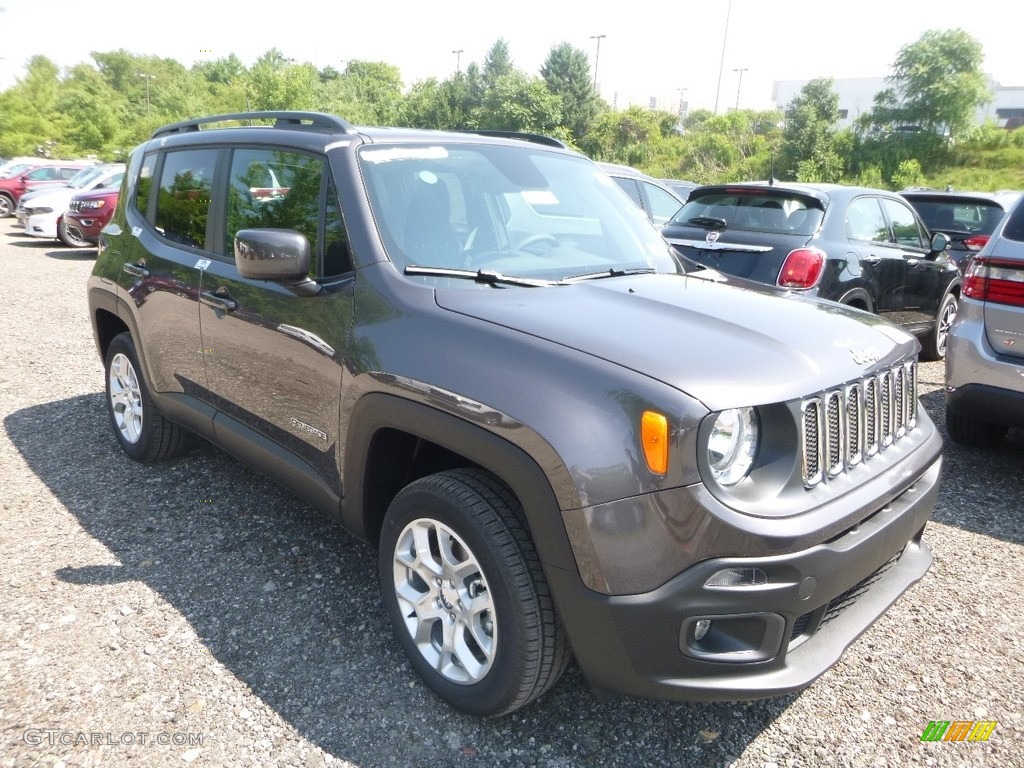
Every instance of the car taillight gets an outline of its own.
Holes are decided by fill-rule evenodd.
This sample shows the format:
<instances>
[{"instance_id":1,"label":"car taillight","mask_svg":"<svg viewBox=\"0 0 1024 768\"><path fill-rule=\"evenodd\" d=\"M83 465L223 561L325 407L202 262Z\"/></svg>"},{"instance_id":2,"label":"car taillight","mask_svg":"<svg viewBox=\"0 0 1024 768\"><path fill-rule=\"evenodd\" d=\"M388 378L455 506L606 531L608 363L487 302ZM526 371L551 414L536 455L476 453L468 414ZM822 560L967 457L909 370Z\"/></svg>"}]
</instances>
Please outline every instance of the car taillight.
<instances>
[{"instance_id":1,"label":"car taillight","mask_svg":"<svg viewBox=\"0 0 1024 768\"><path fill-rule=\"evenodd\" d=\"M1024 307L1024 265L1020 262L1004 260L988 257L974 257L970 262L965 273L961 294L975 299L997 303Z\"/></svg>"},{"instance_id":2,"label":"car taillight","mask_svg":"<svg viewBox=\"0 0 1024 768\"><path fill-rule=\"evenodd\" d=\"M778 282L779 287L794 288L810 288L816 284L821 275L826 255L821 250L814 248L800 248L792 251L787 255L779 275Z\"/></svg>"},{"instance_id":3,"label":"car taillight","mask_svg":"<svg viewBox=\"0 0 1024 768\"><path fill-rule=\"evenodd\" d=\"M963 242L964 246L970 250L979 251L986 245L989 239L989 235L975 235L965 239Z\"/></svg>"}]
</instances>

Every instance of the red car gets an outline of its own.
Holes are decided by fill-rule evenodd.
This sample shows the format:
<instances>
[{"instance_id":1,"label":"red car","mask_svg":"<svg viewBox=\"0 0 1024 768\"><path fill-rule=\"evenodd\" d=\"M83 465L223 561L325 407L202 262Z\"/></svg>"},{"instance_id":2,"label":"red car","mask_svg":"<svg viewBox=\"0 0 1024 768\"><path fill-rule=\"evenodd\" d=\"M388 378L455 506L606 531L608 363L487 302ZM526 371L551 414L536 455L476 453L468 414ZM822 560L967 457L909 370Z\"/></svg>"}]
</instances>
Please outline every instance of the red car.
<instances>
[{"instance_id":1,"label":"red car","mask_svg":"<svg viewBox=\"0 0 1024 768\"><path fill-rule=\"evenodd\" d=\"M103 189L82 193L72 198L69 209L64 215L67 233L70 239L81 241L81 245L96 244L101 230L110 220L118 200L119 189Z\"/></svg>"},{"instance_id":2,"label":"red car","mask_svg":"<svg viewBox=\"0 0 1024 768\"><path fill-rule=\"evenodd\" d=\"M50 163L26 170L9 178L0 179L0 218L11 216L14 212L18 202L23 194L30 189L36 189L48 186L65 184L81 170L95 164L90 162L69 161L65 162Z\"/></svg>"}]
</instances>

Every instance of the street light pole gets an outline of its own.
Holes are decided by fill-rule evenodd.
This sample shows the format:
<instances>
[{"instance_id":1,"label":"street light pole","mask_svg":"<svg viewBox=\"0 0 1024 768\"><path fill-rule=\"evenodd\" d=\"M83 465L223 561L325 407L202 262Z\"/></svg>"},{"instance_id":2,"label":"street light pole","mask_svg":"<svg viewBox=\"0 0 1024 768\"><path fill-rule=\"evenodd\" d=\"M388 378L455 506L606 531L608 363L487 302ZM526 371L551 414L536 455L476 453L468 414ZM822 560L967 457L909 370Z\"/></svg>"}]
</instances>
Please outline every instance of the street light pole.
<instances>
[{"instance_id":1,"label":"street light pole","mask_svg":"<svg viewBox=\"0 0 1024 768\"><path fill-rule=\"evenodd\" d=\"M141 73L137 73L139 77L146 79L146 93L147 115L147 119L150 114L150 108L151 104L150 99L150 81L156 78L154 75Z\"/></svg>"},{"instance_id":2,"label":"street light pole","mask_svg":"<svg viewBox=\"0 0 1024 768\"><path fill-rule=\"evenodd\" d=\"M464 51L464 49L459 49L450 51L457 56L457 74L461 72L461 55Z\"/></svg>"},{"instance_id":3,"label":"street light pole","mask_svg":"<svg viewBox=\"0 0 1024 768\"><path fill-rule=\"evenodd\" d=\"M596 51L594 67L593 84L593 90L597 92L597 81L600 46L601 39L606 38L605 34L590 36L590 39L594 39L597 41L596 46Z\"/></svg>"},{"instance_id":4,"label":"street light pole","mask_svg":"<svg viewBox=\"0 0 1024 768\"><path fill-rule=\"evenodd\" d=\"M731 13L731 0L728 1L727 10L720 63L720 68L717 88L716 91L716 97L714 113L717 114L724 65L724 61L727 44L729 21Z\"/></svg>"},{"instance_id":5,"label":"street light pole","mask_svg":"<svg viewBox=\"0 0 1024 768\"><path fill-rule=\"evenodd\" d=\"M741 84L742 86L743 73L749 69L747 68L737 68L732 70L739 73L736 102L736 110L740 109L739 108L740 96Z\"/></svg>"}]
</instances>

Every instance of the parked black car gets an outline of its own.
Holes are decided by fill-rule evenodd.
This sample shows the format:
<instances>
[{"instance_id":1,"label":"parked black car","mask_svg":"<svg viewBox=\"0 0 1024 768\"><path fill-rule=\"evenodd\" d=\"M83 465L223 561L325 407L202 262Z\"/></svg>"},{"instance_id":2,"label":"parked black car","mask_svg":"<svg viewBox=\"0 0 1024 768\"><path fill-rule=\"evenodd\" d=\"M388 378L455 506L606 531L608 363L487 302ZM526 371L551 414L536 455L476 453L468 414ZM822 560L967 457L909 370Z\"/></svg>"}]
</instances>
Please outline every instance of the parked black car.
<instances>
[{"instance_id":1,"label":"parked black car","mask_svg":"<svg viewBox=\"0 0 1024 768\"><path fill-rule=\"evenodd\" d=\"M876 313L921 339L925 358L942 359L949 326L956 314L961 278L957 268L944 253L950 239L942 234L931 236L913 208L899 196L882 190L825 184L772 184L753 182L699 187L691 193L687 203L661 231L683 258L722 272Z\"/></svg>"},{"instance_id":2,"label":"parked black car","mask_svg":"<svg viewBox=\"0 0 1024 768\"><path fill-rule=\"evenodd\" d=\"M915 189L902 191L900 195L910 202L932 233L941 232L950 238L949 257L963 270L971 256L982 250L1012 204L1021 194L1017 192L1001 192L993 193Z\"/></svg>"},{"instance_id":3,"label":"parked black car","mask_svg":"<svg viewBox=\"0 0 1024 768\"><path fill-rule=\"evenodd\" d=\"M499 136L354 126L332 115L285 112L216 116L165 126L132 152L114 217L102 233L88 295L112 432L126 455L143 462L172 457L197 433L264 472L377 547L382 606L414 670L450 705L481 716L511 712L548 691L572 656L597 691L670 699L730 700L780 695L809 685L927 569L932 558L921 536L936 502L942 441L917 397L917 341L875 316L766 289L740 290L707 270L685 275L659 232L590 159L554 144Z\"/></svg>"}]
</instances>

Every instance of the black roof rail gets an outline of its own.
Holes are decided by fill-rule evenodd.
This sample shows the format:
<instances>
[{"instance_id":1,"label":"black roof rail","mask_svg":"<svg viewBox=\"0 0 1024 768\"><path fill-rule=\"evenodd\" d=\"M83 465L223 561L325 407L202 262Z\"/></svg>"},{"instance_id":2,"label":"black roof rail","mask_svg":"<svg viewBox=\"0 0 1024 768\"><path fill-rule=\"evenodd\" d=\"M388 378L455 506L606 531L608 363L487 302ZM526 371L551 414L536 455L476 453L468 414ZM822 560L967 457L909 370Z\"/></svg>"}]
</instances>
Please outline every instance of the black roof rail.
<instances>
[{"instance_id":1,"label":"black roof rail","mask_svg":"<svg viewBox=\"0 0 1024 768\"><path fill-rule=\"evenodd\" d=\"M153 132L151 139L173 134L199 131L201 125L228 121L255 120L276 120L273 127L316 130L330 130L345 133L355 132L354 127L347 121L337 116L325 113L296 111L259 111L216 115L192 119L166 125Z\"/></svg>"},{"instance_id":2,"label":"black roof rail","mask_svg":"<svg viewBox=\"0 0 1024 768\"><path fill-rule=\"evenodd\" d=\"M565 149L572 149L568 144L558 139L553 137L535 133L505 130L491 129L459 129L459 132L472 133L480 135L501 138L506 138L523 140L542 145Z\"/></svg>"}]
</instances>

